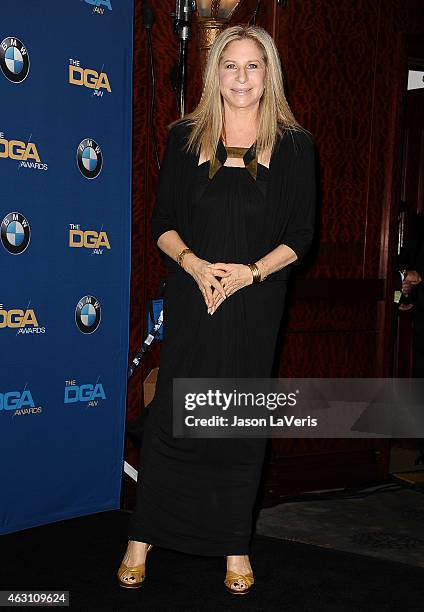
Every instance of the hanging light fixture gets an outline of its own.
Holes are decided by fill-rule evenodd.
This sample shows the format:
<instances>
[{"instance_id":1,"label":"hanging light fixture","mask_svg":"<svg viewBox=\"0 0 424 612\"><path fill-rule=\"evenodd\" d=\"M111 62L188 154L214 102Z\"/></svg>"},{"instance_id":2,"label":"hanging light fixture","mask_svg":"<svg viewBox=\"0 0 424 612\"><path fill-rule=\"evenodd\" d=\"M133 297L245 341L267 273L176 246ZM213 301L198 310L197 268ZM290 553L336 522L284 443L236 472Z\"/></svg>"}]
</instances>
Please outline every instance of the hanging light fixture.
<instances>
[{"instance_id":1,"label":"hanging light fixture","mask_svg":"<svg viewBox=\"0 0 424 612\"><path fill-rule=\"evenodd\" d=\"M197 0L197 12L199 28L200 43L199 43L202 62L202 67L204 68L210 48L219 34L223 29L225 25L231 18L238 7L242 4L243 0Z\"/></svg>"},{"instance_id":2,"label":"hanging light fixture","mask_svg":"<svg viewBox=\"0 0 424 612\"><path fill-rule=\"evenodd\" d=\"M207 17L217 19L221 19L225 21L229 20L242 0L197 0L197 6L200 17Z\"/></svg>"}]
</instances>

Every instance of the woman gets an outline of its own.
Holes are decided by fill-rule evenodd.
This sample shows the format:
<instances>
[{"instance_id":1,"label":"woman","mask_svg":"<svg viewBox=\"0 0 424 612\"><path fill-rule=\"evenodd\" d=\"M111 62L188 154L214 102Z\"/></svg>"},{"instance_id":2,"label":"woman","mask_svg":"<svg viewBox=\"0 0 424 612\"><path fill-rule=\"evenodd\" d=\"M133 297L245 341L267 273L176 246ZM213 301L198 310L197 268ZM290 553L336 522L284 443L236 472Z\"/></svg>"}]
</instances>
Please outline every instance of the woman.
<instances>
[{"instance_id":1,"label":"woman","mask_svg":"<svg viewBox=\"0 0 424 612\"><path fill-rule=\"evenodd\" d=\"M222 31L210 51L201 101L194 112L172 125L166 149L152 224L154 238L166 257L168 272L164 300L164 337L155 396L147 410L142 444L136 508L130 520L128 548L118 573L121 586L139 587L144 579L146 553L153 544L199 555L221 555L227 558L226 588L233 594L247 594L254 581L249 555L253 509L265 451L266 439L189 439L172 437L172 378L270 377L290 266L304 256L313 237L314 169L313 142L296 122L285 99L279 57L273 40L262 28L237 26Z\"/></svg>"}]
</instances>

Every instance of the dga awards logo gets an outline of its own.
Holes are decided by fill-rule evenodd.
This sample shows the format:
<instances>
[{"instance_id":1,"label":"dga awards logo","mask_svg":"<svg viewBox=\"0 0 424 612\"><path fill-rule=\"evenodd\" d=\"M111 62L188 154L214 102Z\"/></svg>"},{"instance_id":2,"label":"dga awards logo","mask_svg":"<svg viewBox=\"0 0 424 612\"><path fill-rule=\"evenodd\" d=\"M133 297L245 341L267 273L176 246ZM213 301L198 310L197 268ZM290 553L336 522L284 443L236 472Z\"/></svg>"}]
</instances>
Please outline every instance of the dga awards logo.
<instances>
[{"instance_id":1,"label":"dga awards logo","mask_svg":"<svg viewBox=\"0 0 424 612\"><path fill-rule=\"evenodd\" d=\"M45 334L46 328L39 325L38 319L35 310L27 307L26 309L16 308L6 309L3 304L0 304L0 331L3 329L16 329L16 335L21 334L21 335L32 334Z\"/></svg>"},{"instance_id":2,"label":"dga awards logo","mask_svg":"<svg viewBox=\"0 0 424 612\"><path fill-rule=\"evenodd\" d=\"M12 159L19 162L19 167L28 168L38 170L48 170L48 165L42 162L36 145L34 142L27 142L20 140L6 138L5 133L0 131L0 159Z\"/></svg>"},{"instance_id":3,"label":"dga awards logo","mask_svg":"<svg viewBox=\"0 0 424 612\"><path fill-rule=\"evenodd\" d=\"M88 179L95 179L100 173L102 168L103 162L102 152L100 147L96 141L86 138L78 145L77 154L77 162L80 172Z\"/></svg>"},{"instance_id":4,"label":"dga awards logo","mask_svg":"<svg viewBox=\"0 0 424 612\"><path fill-rule=\"evenodd\" d=\"M97 381L95 384L86 384L78 385L76 380L65 380L64 397L64 404L71 404L86 403L86 407L97 407L100 400L106 400L106 396L103 385Z\"/></svg>"},{"instance_id":5,"label":"dga awards logo","mask_svg":"<svg viewBox=\"0 0 424 612\"><path fill-rule=\"evenodd\" d=\"M92 96L99 97L103 97L104 91L111 93L111 87L107 73L103 72L98 72L94 69L81 67L81 61L70 58L69 61L69 72L68 76L69 80L69 84L87 88L92 91Z\"/></svg>"},{"instance_id":6,"label":"dga awards logo","mask_svg":"<svg viewBox=\"0 0 424 612\"><path fill-rule=\"evenodd\" d=\"M28 221L25 216L18 212L9 212L4 218L1 223L0 232L1 241L5 249L10 253L14 255L18 255L24 252L28 247L30 240L30 226Z\"/></svg>"},{"instance_id":7,"label":"dga awards logo","mask_svg":"<svg viewBox=\"0 0 424 612\"><path fill-rule=\"evenodd\" d=\"M106 9L107 10L112 11L112 5L111 0L84 0L85 3L91 5L93 8L93 13L96 13L102 15L104 14Z\"/></svg>"},{"instance_id":8,"label":"dga awards logo","mask_svg":"<svg viewBox=\"0 0 424 612\"><path fill-rule=\"evenodd\" d=\"M104 231L86 230L82 230L80 224L69 224L69 248L88 249L93 254L102 256L104 248L110 250L111 248L107 233Z\"/></svg>"},{"instance_id":9,"label":"dga awards logo","mask_svg":"<svg viewBox=\"0 0 424 612\"><path fill-rule=\"evenodd\" d=\"M23 391L16 391L0 392L0 413L2 411L11 413L13 410L13 416L22 416L32 414L38 414L42 412L42 407L35 405L30 389L25 388Z\"/></svg>"},{"instance_id":10,"label":"dga awards logo","mask_svg":"<svg viewBox=\"0 0 424 612\"><path fill-rule=\"evenodd\" d=\"M101 321L101 308L100 304L96 298L89 295L87 295L81 298L76 307L75 314L75 318L76 324L81 332L88 334L90 334L96 331Z\"/></svg>"},{"instance_id":11,"label":"dga awards logo","mask_svg":"<svg viewBox=\"0 0 424 612\"><path fill-rule=\"evenodd\" d=\"M16 83L20 83L25 80L29 72L30 64L28 52L22 41L14 37L7 37L1 42L0 49L0 67L5 77L10 81Z\"/></svg>"}]
</instances>

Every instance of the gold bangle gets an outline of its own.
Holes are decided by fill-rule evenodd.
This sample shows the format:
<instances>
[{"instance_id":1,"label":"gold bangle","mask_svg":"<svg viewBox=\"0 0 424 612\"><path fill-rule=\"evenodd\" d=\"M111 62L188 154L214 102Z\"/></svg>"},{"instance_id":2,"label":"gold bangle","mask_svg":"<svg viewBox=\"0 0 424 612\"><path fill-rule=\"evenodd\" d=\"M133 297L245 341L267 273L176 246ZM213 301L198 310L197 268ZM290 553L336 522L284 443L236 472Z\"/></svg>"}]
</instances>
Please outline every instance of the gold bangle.
<instances>
[{"instance_id":1,"label":"gold bangle","mask_svg":"<svg viewBox=\"0 0 424 612\"><path fill-rule=\"evenodd\" d=\"M182 263L184 256L188 253L192 253L192 250L189 248L185 248L179 253L177 257L177 261L178 265L182 267Z\"/></svg>"},{"instance_id":2,"label":"gold bangle","mask_svg":"<svg viewBox=\"0 0 424 612\"><path fill-rule=\"evenodd\" d=\"M261 282L261 273L258 267L255 263L250 263L252 264L247 264L249 267L252 273L253 277L253 283L257 283Z\"/></svg>"}]
</instances>

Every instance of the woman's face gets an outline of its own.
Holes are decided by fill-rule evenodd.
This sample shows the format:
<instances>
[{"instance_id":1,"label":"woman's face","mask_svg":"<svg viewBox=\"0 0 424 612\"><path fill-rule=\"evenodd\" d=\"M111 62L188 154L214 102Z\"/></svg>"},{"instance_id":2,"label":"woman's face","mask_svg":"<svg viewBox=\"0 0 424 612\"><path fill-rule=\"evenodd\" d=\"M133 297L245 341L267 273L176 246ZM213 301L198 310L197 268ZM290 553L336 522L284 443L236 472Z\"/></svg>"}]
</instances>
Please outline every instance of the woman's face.
<instances>
[{"instance_id":1,"label":"woman's face","mask_svg":"<svg viewBox=\"0 0 424 612\"><path fill-rule=\"evenodd\" d=\"M264 90L265 70L265 63L262 57L261 51L255 42L250 39L244 39L242 40L232 41L225 49L220 60L219 69L220 90L223 98L227 104L234 108L244 108L253 107L258 104Z\"/></svg>"}]
</instances>

